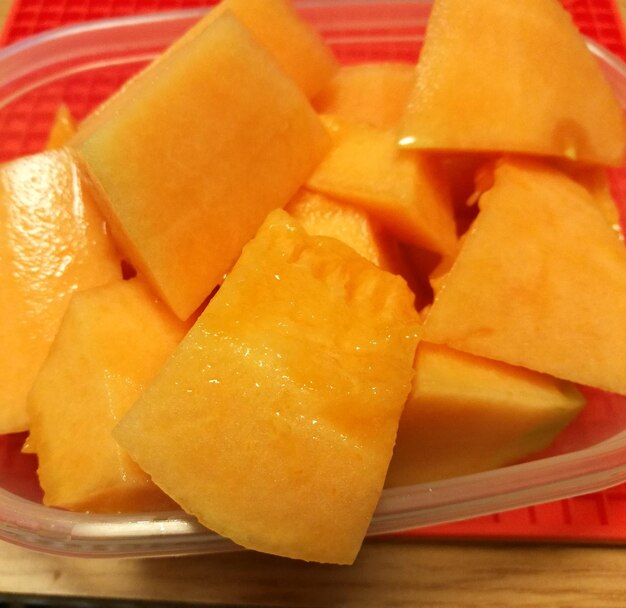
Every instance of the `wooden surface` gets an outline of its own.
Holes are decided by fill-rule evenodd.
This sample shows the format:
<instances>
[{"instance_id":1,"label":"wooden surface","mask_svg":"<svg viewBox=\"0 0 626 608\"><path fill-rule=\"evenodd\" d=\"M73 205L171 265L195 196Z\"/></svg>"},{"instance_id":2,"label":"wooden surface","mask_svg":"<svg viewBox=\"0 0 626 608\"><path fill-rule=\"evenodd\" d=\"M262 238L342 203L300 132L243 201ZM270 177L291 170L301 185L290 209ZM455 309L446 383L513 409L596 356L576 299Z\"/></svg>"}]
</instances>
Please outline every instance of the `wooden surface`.
<instances>
[{"instance_id":1,"label":"wooden surface","mask_svg":"<svg viewBox=\"0 0 626 608\"><path fill-rule=\"evenodd\" d=\"M495 606L545 608L569 607L622 608L626 605L626 547L563 546L528 544L521 545L485 543L430 543L419 541L371 541L366 543L354 567L337 567L308 564L245 552L214 556L143 560L88 560L64 558L40 554L0 542L0 593L44 594L117 598L135 598L214 604L277 606L412 607L461 608ZM10 4L10 0L0 0L0 23ZM619 1L626 10L626 0Z\"/></svg>"},{"instance_id":2,"label":"wooden surface","mask_svg":"<svg viewBox=\"0 0 626 608\"><path fill-rule=\"evenodd\" d=\"M0 545L0 592L45 593L60 595L136 598L204 603L237 604L270 606L411 607L418 606L460 608L493 606L547 608L567 607L622 608L626 605L626 548L479 544L442 544L373 541L365 546L355 565L348 567L323 566L285 560L248 552L205 557L140 560L83 560L52 557L33 553L8 545Z\"/></svg>"}]
</instances>

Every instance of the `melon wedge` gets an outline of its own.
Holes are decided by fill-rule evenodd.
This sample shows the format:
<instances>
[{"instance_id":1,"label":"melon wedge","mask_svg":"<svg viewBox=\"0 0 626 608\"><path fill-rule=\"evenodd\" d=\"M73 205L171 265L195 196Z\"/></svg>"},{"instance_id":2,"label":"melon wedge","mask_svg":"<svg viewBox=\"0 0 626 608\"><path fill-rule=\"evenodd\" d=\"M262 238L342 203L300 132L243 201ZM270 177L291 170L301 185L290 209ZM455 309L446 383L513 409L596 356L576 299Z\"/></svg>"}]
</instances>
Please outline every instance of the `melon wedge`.
<instances>
[{"instance_id":1,"label":"melon wedge","mask_svg":"<svg viewBox=\"0 0 626 608\"><path fill-rule=\"evenodd\" d=\"M545 165L528 161L505 160L496 167L493 187L482 195L479 202L481 210L435 300L425 322L425 339L478 355L522 366L575 382L619 393L626 394L626 249L584 188L565 175Z\"/></svg>"},{"instance_id":2,"label":"melon wedge","mask_svg":"<svg viewBox=\"0 0 626 608\"><path fill-rule=\"evenodd\" d=\"M403 146L428 150L498 151L557 156L591 163L618 166L623 162L626 141L623 113L595 58L591 55L569 15L558 0L534 0L530 2L503 2L499 0L435 0L418 66L417 80L404 116L400 140Z\"/></svg>"},{"instance_id":3,"label":"melon wedge","mask_svg":"<svg viewBox=\"0 0 626 608\"><path fill-rule=\"evenodd\" d=\"M66 150L56 150L18 159L0 167L0 317L0 338L4 353L0 367L0 433L18 432L29 428L26 401L27 394L52 342L71 296L77 290L93 287L121 277L120 259L108 235L104 221L97 207L83 186L77 164Z\"/></svg>"},{"instance_id":4,"label":"melon wedge","mask_svg":"<svg viewBox=\"0 0 626 608\"><path fill-rule=\"evenodd\" d=\"M92 178L101 205L118 242L138 271L148 279L163 299L182 320L189 317L222 279L240 254L242 246L253 236L269 211L286 204L326 152L329 139L307 99L233 15L227 13L214 20L188 43L180 46L154 67L146 78L139 79L109 103L99 123L80 130L74 142Z\"/></svg>"},{"instance_id":5,"label":"melon wedge","mask_svg":"<svg viewBox=\"0 0 626 608\"><path fill-rule=\"evenodd\" d=\"M452 205L446 185L439 174L435 163L429 158L411 151L398 150L394 129L378 129L363 123L354 122L327 115L321 118L333 140L332 148L306 182L308 189L347 201L366 210L374 218L378 219L391 233L404 242L445 254L454 250L456 243L456 228L452 212Z\"/></svg>"},{"instance_id":6,"label":"melon wedge","mask_svg":"<svg viewBox=\"0 0 626 608\"><path fill-rule=\"evenodd\" d=\"M366 123L379 128L389 128L397 126L404 113L408 97L415 81L415 66L407 63L393 62L374 62L340 67L336 74L312 101L317 111L324 114L330 114L347 119Z\"/></svg>"},{"instance_id":7,"label":"melon wedge","mask_svg":"<svg viewBox=\"0 0 626 608\"><path fill-rule=\"evenodd\" d=\"M394 453L387 476L386 486L390 487L422 483L494 469L515 462L547 447L555 437L578 413L586 401L572 384L549 376L422 341L419 345L412 393L405 406L400 422Z\"/></svg>"},{"instance_id":8,"label":"melon wedge","mask_svg":"<svg viewBox=\"0 0 626 608\"><path fill-rule=\"evenodd\" d=\"M411 292L402 279L382 271L336 239L309 236L285 211L272 212L199 319L152 384L115 429L114 436L165 491L206 526L248 548L306 560L351 564L359 549L380 494L391 455L400 413L410 388L419 323Z\"/></svg>"}]
</instances>

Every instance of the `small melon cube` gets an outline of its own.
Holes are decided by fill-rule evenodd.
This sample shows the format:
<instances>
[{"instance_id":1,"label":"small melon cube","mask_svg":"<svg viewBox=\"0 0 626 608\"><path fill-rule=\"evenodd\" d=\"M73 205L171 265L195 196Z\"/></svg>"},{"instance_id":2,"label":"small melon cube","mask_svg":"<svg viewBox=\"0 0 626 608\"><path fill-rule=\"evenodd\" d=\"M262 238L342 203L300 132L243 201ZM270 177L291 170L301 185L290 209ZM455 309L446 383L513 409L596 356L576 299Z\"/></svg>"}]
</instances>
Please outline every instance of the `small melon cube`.
<instances>
[{"instance_id":1,"label":"small melon cube","mask_svg":"<svg viewBox=\"0 0 626 608\"><path fill-rule=\"evenodd\" d=\"M206 526L248 548L306 560L346 563L354 561L382 489L402 408L409 392L419 324L411 293L403 280L379 269L336 239L309 236L284 210L272 212L201 316L154 382L115 428L114 436L165 491Z\"/></svg>"},{"instance_id":2,"label":"small melon cube","mask_svg":"<svg viewBox=\"0 0 626 608\"><path fill-rule=\"evenodd\" d=\"M179 47L110 101L89 128L81 128L74 141L92 177L103 209L120 244L137 270L151 282L163 299L181 319L189 317L222 279L240 254L242 247L255 233L269 211L286 204L326 152L329 138L305 97L233 15L226 13L213 21L191 41Z\"/></svg>"},{"instance_id":3,"label":"small melon cube","mask_svg":"<svg viewBox=\"0 0 626 608\"><path fill-rule=\"evenodd\" d=\"M389 128L397 126L404 113L408 97L415 80L415 65L396 62L375 62L340 67L337 73L320 92L314 100L314 106L318 112L369 124L381 128Z\"/></svg>"},{"instance_id":4,"label":"small melon cube","mask_svg":"<svg viewBox=\"0 0 626 608\"><path fill-rule=\"evenodd\" d=\"M570 15L558 0L535 0L531 2L504 2L500 0L435 0L419 61L415 87L410 97L401 132L400 144L423 150L453 150L520 153L556 156L591 163L620 166L624 158L626 139L623 112L595 57L588 50Z\"/></svg>"},{"instance_id":5,"label":"small melon cube","mask_svg":"<svg viewBox=\"0 0 626 608\"><path fill-rule=\"evenodd\" d=\"M499 163L495 170L494 185L479 198L480 212L466 237L452 269L448 272L425 321L424 339L467 352L521 366L575 382L622 394L626 394L626 249L584 188L563 173L537 162L507 159Z\"/></svg>"},{"instance_id":6,"label":"small melon cube","mask_svg":"<svg viewBox=\"0 0 626 608\"><path fill-rule=\"evenodd\" d=\"M515 462L547 447L558 433L568 424L584 405L584 399L572 384L532 371L464 353L442 346L421 342L418 351L413 389L402 414L395 447L386 482L388 487L427 482L489 470Z\"/></svg>"},{"instance_id":7,"label":"small melon cube","mask_svg":"<svg viewBox=\"0 0 626 608\"><path fill-rule=\"evenodd\" d=\"M187 328L137 280L120 281L82 292L73 297L48 356L37 377L29 397L31 424L29 447L39 455L38 474L46 505L90 512L143 511L174 508L174 503L159 490L112 438L111 430L156 374L166 359L183 337Z\"/></svg>"},{"instance_id":8,"label":"small melon cube","mask_svg":"<svg viewBox=\"0 0 626 608\"><path fill-rule=\"evenodd\" d=\"M27 394L52 342L71 296L75 291L103 284L121 277L120 260L108 236L105 224L95 204L83 186L78 168L71 154L64 150L55 150L15 160L0 167L0 312L0 339L5 353L0 366L0 433L18 432L28 429L26 401Z\"/></svg>"},{"instance_id":9,"label":"small melon cube","mask_svg":"<svg viewBox=\"0 0 626 608\"><path fill-rule=\"evenodd\" d=\"M454 249L456 241L456 231L449 194L431 159L411 151L397 150L395 131L375 128L365 124L347 121L331 116L322 116L324 123L333 139L333 147L306 182L308 189L342 199L366 210L400 240L442 253L448 253Z\"/></svg>"}]
</instances>

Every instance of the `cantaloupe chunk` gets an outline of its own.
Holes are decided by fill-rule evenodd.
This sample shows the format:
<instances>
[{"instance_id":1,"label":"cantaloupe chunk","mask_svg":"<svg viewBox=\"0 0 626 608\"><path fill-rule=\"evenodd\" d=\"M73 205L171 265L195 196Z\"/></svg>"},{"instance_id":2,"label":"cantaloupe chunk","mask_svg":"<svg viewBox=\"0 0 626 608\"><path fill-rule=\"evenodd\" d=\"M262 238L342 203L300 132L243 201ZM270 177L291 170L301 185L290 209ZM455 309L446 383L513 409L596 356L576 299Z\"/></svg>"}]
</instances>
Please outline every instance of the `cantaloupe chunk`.
<instances>
[{"instance_id":1,"label":"cantaloupe chunk","mask_svg":"<svg viewBox=\"0 0 626 608\"><path fill-rule=\"evenodd\" d=\"M387 128L396 127L403 115L409 94L415 81L415 65L397 62L373 62L340 67L336 74L313 100L314 107L321 113L334 115L343 118L366 123L379 128Z\"/></svg>"},{"instance_id":2,"label":"cantaloupe chunk","mask_svg":"<svg viewBox=\"0 0 626 608\"><path fill-rule=\"evenodd\" d=\"M183 337L187 328L136 279L129 281L117 281L105 286L81 292L73 297L48 356L37 377L29 397L31 424L29 442L39 459L38 474L46 505L93 512L140 511L175 508L174 504L127 455L112 438L110 431L142 392Z\"/></svg>"},{"instance_id":3,"label":"cantaloupe chunk","mask_svg":"<svg viewBox=\"0 0 626 608\"><path fill-rule=\"evenodd\" d=\"M421 342L417 354L415 375L412 393L406 404L401 418L395 447L386 482L388 487L427 482L494 469L515 462L547 447L558 433L571 421L584 405L585 400L572 384L532 371L464 353L442 346Z\"/></svg>"},{"instance_id":4,"label":"cantaloupe chunk","mask_svg":"<svg viewBox=\"0 0 626 608\"><path fill-rule=\"evenodd\" d=\"M48 138L46 145L46 150L62 148L76 133L76 123L66 104L61 104L57 110Z\"/></svg>"},{"instance_id":5,"label":"cantaloupe chunk","mask_svg":"<svg viewBox=\"0 0 626 608\"><path fill-rule=\"evenodd\" d=\"M401 279L379 269L336 239L310 236L281 209L272 212L202 315L153 383L115 429L114 436L165 491L206 526L248 548L309 560L351 563L360 546L381 491L392 450L399 417L410 386L419 323L411 292Z\"/></svg>"},{"instance_id":6,"label":"cantaloupe chunk","mask_svg":"<svg viewBox=\"0 0 626 608\"><path fill-rule=\"evenodd\" d=\"M99 193L99 199L119 243L139 272L149 279L167 304L181 318L187 318L222 279L270 210L285 205L327 150L328 136L302 93L231 14L221 15L188 43L179 47L151 70L147 78L137 80L107 105L107 119L77 134L76 144Z\"/></svg>"},{"instance_id":7,"label":"cantaloupe chunk","mask_svg":"<svg viewBox=\"0 0 626 608\"><path fill-rule=\"evenodd\" d=\"M417 80L404 117L400 140L402 145L420 149L490 151L500 151L555 156L618 167L623 161L626 140L623 113L595 58L591 55L567 12L557 0L533 0L529 2L503 2L499 0L435 0L418 66Z\"/></svg>"},{"instance_id":8,"label":"cantaloupe chunk","mask_svg":"<svg viewBox=\"0 0 626 608\"><path fill-rule=\"evenodd\" d=\"M0 307L0 339L4 353L0 367L0 433L23 431L28 428L26 396L52 342L71 295L77 290L102 284L121 276L119 258L108 236L105 224L96 206L84 189L76 163L67 151L60 150L29 156L0 166Z\"/></svg>"},{"instance_id":9,"label":"cantaloupe chunk","mask_svg":"<svg viewBox=\"0 0 626 608\"><path fill-rule=\"evenodd\" d=\"M322 117L325 125L333 139L333 146L306 182L307 188L344 200L361 207L386 226L389 231L405 242L447 254L454 249L456 241L456 231L449 194L445 184L437 172L435 163L425 156L408 151L397 150L395 130L377 129L366 124L353 122L326 115Z\"/></svg>"},{"instance_id":10,"label":"cantaloupe chunk","mask_svg":"<svg viewBox=\"0 0 626 608\"><path fill-rule=\"evenodd\" d=\"M425 339L478 355L522 366L575 382L619 393L626 393L626 248L593 203L588 192L567 176L548 166L528 161L505 160L496 167L494 186L480 197L480 214L466 237L462 248L436 297L425 322Z\"/></svg>"}]
</instances>

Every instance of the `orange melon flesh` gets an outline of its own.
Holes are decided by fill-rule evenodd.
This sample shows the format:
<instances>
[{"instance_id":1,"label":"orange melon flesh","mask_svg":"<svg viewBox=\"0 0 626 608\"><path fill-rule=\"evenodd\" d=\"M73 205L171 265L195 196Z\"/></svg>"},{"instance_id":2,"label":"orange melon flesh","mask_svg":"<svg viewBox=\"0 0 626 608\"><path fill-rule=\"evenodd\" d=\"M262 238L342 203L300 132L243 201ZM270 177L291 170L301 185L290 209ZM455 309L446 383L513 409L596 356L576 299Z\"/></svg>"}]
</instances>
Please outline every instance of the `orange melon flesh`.
<instances>
[{"instance_id":1,"label":"orange melon flesh","mask_svg":"<svg viewBox=\"0 0 626 608\"><path fill-rule=\"evenodd\" d=\"M587 189L591 196L593 202L609 224L623 240L620 215L616 202L612 195L609 177L607 171L601 167L575 165L567 168L567 173L580 184Z\"/></svg>"},{"instance_id":2,"label":"orange melon flesh","mask_svg":"<svg viewBox=\"0 0 626 608\"><path fill-rule=\"evenodd\" d=\"M82 292L73 297L51 349L29 395L29 408L32 421L28 443L39 457L38 474L46 505L90 512L145 511L175 508L174 504L127 455L112 438L111 430L157 373L166 359L183 337L187 328L137 280L120 281Z\"/></svg>"},{"instance_id":3,"label":"orange melon flesh","mask_svg":"<svg viewBox=\"0 0 626 608\"><path fill-rule=\"evenodd\" d=\"M553 156L618 167L623 161L626 140L623 113L595 58L591 55L570 16L557 0L535 0L531 3L484 0L469 3L464 0L435 0L418 66L416 85L410 97L401 130L400 141L403 146L426 150L500 151Z\"/></svg>"},{"instance_id":4,"label":"orange melon flesh","mask_svg":"<svg viewBox=\"0 0 626 608\"><path fill-rule=\"evenodd\" d=\"M66 104L61 104L57 110L48 138L46 145L46 150L62 148L76 133L76 123Z\"/></svg>"},{"instance_id":5,"label":"orange melon flesh","mask_svg":"<svg viewBox=\"0 0 626 608\"><path fill-rule=\"evenodd\" d=\"M494 186L480 198L480 212L425 321L425 339L478 355L522 366L575 382L619 393L626 393L626 249L600 212L595 208L588 192L564 174L540 163L506 160L496 166Z\"/></svg>"},{"instance_id":6,"label":"orange melon flesh","mask_svg":"<svg viewBox=\"0 0 626 608\"><path fill-rule=\"evenodd\" d=\"M269 51L283 70L301 89L307 97L313 98L330 79L338 69L338 64L331 50L313 27L299 16L290 0L222 0L209 14L205 19L205 23L195 26L200 30L213 19L227 11L232 11L250 31L258 42Z\"/></svg>"},{"instance_id":7,"label":"orange melon flesh","mask_svg":"<svg viewBox=\"0 0 626 608\"><path fill-rule=\"evenodd\" d=\"M313 100L313 104L318 112L369 124L374 127L389 128L397 126L403 115L407 100L415 79L415 65L397 62L374 62L340 67L336 74Z\"/></svg>"},{"instance_id":8,"label":"orange melon flesh","mask_svg":"<svg viewBox=\"0 0 626 608\"><path fill-rule=\"evenodd\" d=\"M321 194L301 190L284 209L300 223L309 234L336 238L348 245L358 253L382 269L395 274L403 274L407 269L407 263L396 241L392 238L362 210Z\"/></svg>"},{"instance_id":9,"label":"orange melon flesh","mask_svg":"<svg viewBox=\"0 0 626 608\"><path fill-rule=\"evenodd\" d=\"M442 253L448 253L454 249L456 241L456 232L450 199L445 184L437 173L434 163L424 156L397 149L395 131L378 129L362 123L355 123L330 116L322 116L324 124L333 138L332 148L305 183L310 190L342 199L364 209L383 224L389 231L402 241Z\"/></svg>"},{"instance_id":10,"label":"orange melon flesh","mask_svg":"<svg viewBox=\"0 0 626 608\"><path fill-rule=\"evenodd\" d=\"M139 272L148 278L166 303L182 319L188 318L222 279L270 210L285 205L327 151L328 137L305 97L233 16L226 13L210 23L198 36L172 53L150 71L150 78L138 81L109 103L107 119L90 132L81 130L75 142L99 193L99 199L119 243Z\"/></svg>"},{"instance_id":11,"label":"orange melon flesh","mask_svg":"<svg viewBox=\"0 0 626 608\"><path fill-rule=\"evenodd\" d=\"M336 239L309 236L284 210L272 212L199 319L152 384L115 429L114 436L165 491L206 526L248 548L306 560L343 563L353 562L381 492L403 404L409 392L419 323L411 292L401 279L379 269Z\"/></svg>"},{"instance_id":12,"label":"orange melon flesh","mask_svg":"<svg viewBox=\"0 0 626 608\"><path fill-rule=\"evenodd\" d=\"M421 342L418 351L413 389L401 417L394 453L387 476L386 486L390 487L422 483L494 469L520 460L547 447L558 433L574 418L584 405L585 400L572 384L532 371L464 353L442 346Z\"/></svg>"},{"instance_id":13,"label":"orange melon flesh","mask_svg":"<svg viewBox=\"0 0 626 608\"><path fill-rule=\"evenodd\" d=\"M0 366L0 433L18 432L29 428L26 401L27 394L52 342L71 296L75 291L103 284L121 276L120 260L108 236L105 224L95 204L83 187L76 163L68 151L58 150L26 157L6 164L0 167L0 335L5 355Z\"/></svg>"},{"instance_id":14,"label":"orange melon flesh","mask_svg":"<svg viewBox=\"0 0 626 608\"><path fill-rule=\"evenodd\" d=\"M418 310L428 302L428 294L424 292L406 253L397 241L393 238L363 210L324 195L302 189L284 209L293 217L298 220L309 234L337 238L383 270L402 276L417 297L415 303Z\"/></svg>"}]
</instances>

